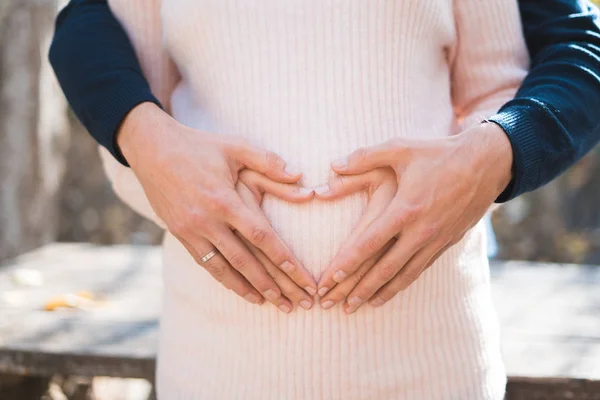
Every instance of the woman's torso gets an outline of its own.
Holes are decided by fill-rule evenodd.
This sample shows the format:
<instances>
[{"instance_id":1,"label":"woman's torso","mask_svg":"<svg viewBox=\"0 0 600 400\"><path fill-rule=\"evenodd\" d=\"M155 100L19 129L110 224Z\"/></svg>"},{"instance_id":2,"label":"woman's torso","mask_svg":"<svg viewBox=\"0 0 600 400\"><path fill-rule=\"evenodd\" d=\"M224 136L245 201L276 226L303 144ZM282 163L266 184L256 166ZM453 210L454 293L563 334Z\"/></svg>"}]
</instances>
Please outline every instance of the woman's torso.
<instances>
[{"instance_id":1,"label":"woman's torso","mask_svg":"<svg viewBox=\"0 0 600 400\"><path fill-rule=\"evenodd\" d=\"M183 77L172 98L173 117L192 127L225 134L242 135L281 155L287 162L302 171L305 186L326 183L331 161L360 147L377 144L394 137L436 137L454 134L456 123L451 102L449 55L456 43L451 0L419 1L383 0L161 0L165 44ZM196 263L171 235L165 239L165 302L162 324L159 379L165 398L266 398L281 399L444 398L451 393L465 395L451 398L483 398L483 393L502 393L503 371L497 347L497 328L491 303L483 231L479 226L440 258L415 284L378 310L366 306L350 317L338 307L327 311L298 309L288 316L269 305L253 307L226 290ZM319 277L360 216L367 200L361 193L335 202L316 201L297 206L267 196L262 206L273 226L313 275ZM494 377L483 389L480 383L488 375Z\"/></svg>"}]
</instances>

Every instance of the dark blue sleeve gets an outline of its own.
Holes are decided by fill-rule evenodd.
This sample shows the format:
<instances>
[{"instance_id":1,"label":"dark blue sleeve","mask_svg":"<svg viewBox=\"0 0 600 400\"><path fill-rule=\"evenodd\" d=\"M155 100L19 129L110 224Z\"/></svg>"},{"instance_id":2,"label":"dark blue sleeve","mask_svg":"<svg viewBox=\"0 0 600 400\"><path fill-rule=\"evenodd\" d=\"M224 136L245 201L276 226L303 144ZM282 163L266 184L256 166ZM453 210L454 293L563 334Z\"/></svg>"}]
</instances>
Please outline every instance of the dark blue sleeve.
<instances>
[{"instance_id":1,"label":"dark blue sleeve","mask_svg":"<svg viewBox=\"0 0 600 400\"><path fill-rule=\"evenodd\" d=\"M108 149L118 161L127 165L116 144L116 133L121 123L129 111L140 103L150 101L160 106L159 102L151 92L149 85L142 72L131 43L125 31L111 12L106 0L71 0L69 4L61 11L56 20L56 28L49 55L50 61L60 84L74 112L97 142Z\"/></svg>"},{"instance_id":2,"label":"dark blue sleeve","mask_svg":"<svg viewBox=\"0 0 600 400\"><path fill-rule=\"evenodd\" d=\"M510 101L490 120L500 125L507 134L512 144L514 158L512 182L496 201L503 202L548 183L586 154L600 139L600 29L597 9L587 1L565 0L520 0L519 4L527 44L532 61L531 69L514 99Z\"/></svg>"},{"instance_id":3,"label":"dark blue sleeve","mask_svg":"<svg viewBox=\"0 0 600 400\"><path fill-rule=\"evenodd\" d=\"M586 1L564 0L519 0L526 40L532 60L532 68L514 100L510 101L491 120L503 128L511 141L514 155L514 176L512 182L497 201L502 202L539 187L556 177L591 149L600 137L600 33L596 10ZM69 101L79 118L98 142L109 149L116 158L125 163L115 144L115 135L121 121L134 106L145 101L159 102L151 93L127 36L112 14L105 0L72 0L66 9L62 11L57 20L57 27L50 54L52 65Z\"/></svg>"}]
</instances>

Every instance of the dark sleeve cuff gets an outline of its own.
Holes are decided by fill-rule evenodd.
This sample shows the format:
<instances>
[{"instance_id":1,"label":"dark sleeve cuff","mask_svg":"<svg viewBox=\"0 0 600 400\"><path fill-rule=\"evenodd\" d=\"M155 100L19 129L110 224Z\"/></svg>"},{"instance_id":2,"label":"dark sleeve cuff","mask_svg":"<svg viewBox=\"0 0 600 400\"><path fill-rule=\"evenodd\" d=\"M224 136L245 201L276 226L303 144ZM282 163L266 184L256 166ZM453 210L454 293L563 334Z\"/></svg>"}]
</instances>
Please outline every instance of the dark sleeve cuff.
<instances>
[{"instance_id":1,"label":"dark sleeve cuff","mask_svg":"<svg viewBox=\"0 0 600 400\"><path fill-rule=\"evenodd\" d=\"M72 0L57 16L56 29L49 53L50 62L66 97L74 112L95 140L109 151L122 165L128 165L117 145L116 138L120 126L127 114L137 105L144 102L151 102L161 107L160 103L152 93L149 84L144 76L132 45L126 32L112 13L106 0Z\"/></svg>"},{"instance_id":2,"label":"dark sleeve cuff","mask_svg":"<svg viewBox=\"0 0 600 400\"><path fill-rule=\"evenodd\" d=\"M90 114L83 117L86 126L90 129L90 133L98 139L100 145L104 146L122 165L129 166L126 159L122 154L117 144L117 134L121 124L129 112L136 106L145 102L151 102L162 108L162 106L158 100L150 91L144 81L140 82L130 81L136 75L130 75L127 80L120 85L113 85L113 89L111 93L110 101L103 102Z\"/></svg>"},{"instance_id":3,"label":"dark sleeve cuff","mask_svg":"<svg viewBox=\"0 0 600 400\"><path fill-rule=\"evenodd\" d=\"M539 186L540 178L540 170L543 153L540 144L540 140L537 134L539 127L538 110L533 107L509 103L487 121L495 123L501 127L507 135L511 143L513 154L513 178L507 187L496 200L496 203L502 203L512 199L523 193L533 190Z\"/></svg>"}]
</instances>

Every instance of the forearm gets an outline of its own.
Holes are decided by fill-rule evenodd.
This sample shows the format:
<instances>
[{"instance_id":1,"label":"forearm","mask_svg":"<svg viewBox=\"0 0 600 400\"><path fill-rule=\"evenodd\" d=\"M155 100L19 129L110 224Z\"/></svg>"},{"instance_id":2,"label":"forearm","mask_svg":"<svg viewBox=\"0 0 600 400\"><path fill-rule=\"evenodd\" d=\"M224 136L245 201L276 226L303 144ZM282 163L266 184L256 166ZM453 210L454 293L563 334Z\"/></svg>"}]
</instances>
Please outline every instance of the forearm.
<instances>
[{"instance_id":1,"label":"forearm","mask_svg":"<svg viewBox=\"0 0 600 400\"><path fill-rule=\"evenodd\" d=\"M55 35L50 50L50 61L63 90L75 113L97 142L109 150L121 163L126 164L126 160L121 154L116 142L117 132L124 119L136 105L146 102L161 104L151 92L148 82L142 72L129 38L110 10L106 0L72 0L66 8L62 10L57 19Z\"/></svg>"},{"instance_id":2,"label":"forearm","mask_svg":"<svg viewBox=\"0 0 600 400\"><path fill-rule=\"evenodd\" d=\"M513 179L496 202L503 202L540 187L555 178L587 153L600 139L600 62L600 31L594 10L582 9L581 2L564 1L539 2L528 0L520 2L526 39L532 58L532 67L515 98L502 107L499 113L489 119L504 129L511 143L513 152Z\"/></svg>"},{"instance_id":3,"label":"forearm","mask_svg":"<svg viewBox=\"0 0 600 400\"><path fill-rule=\"evenodd\" d=\"M173 135L175 135L179 124L168 114L154 103L147 102L143 102L133 107L125 117L116 134L116 142L121 152L134 170L141 157L150 158L157 162L161 149L168 149L169 143L173 141Z\"/></svg>"}]
</instances>

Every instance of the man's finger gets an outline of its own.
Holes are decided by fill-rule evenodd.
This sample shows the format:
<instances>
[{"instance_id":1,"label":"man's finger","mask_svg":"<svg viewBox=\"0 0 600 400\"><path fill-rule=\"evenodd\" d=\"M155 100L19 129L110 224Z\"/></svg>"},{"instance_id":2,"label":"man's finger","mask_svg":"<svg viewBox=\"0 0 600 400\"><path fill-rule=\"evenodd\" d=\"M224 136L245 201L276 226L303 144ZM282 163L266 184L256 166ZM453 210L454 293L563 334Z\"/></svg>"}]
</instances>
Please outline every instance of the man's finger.
<instances>
[{"instance_id":1,"label":"man's finger","mask_svg":"<svg viewBox=\"0 0 600 400\"><path fill-rule=\"evenodd\" d=\"M260 304L264 303L264 299L240 273L232 268L222 255L218 254L214 256L208 261L202 264L200 261L201 257L211 251L212 247L208 241L202 240L202 242L207 242L202 245L197 244L197 248L202 248L202 255L188 242L180 237L176 237L192 256L197 263L208 271L215 280L219 281L222 285L231 290L247 301L253 304Z\"/></svg>"},{"instance_id":2,"label":"man's finger","mask_svg":"<svg viewBox=\"0 0 600 400\"><path fill-rule=\"evenodd\" d=\"M349 296L347 301L351 308L348 312L352 312L369 299L383 286L391 280L407 267L407 263L423 248L421 243L412 239L407 234L401 235L399 239L392 247L377 263L358 284Z\"/></svg>"},{"instance_id":3,"label":"man's finger","mask_svg":"<svg viewBox=\"0 0 600 400\"><path fill-rule=\"evenodd\" d=\"M350 293L376 263L382 255L386 253L395 241L390 241L379 253L362 264L360 268L356 272L343 282L338 284L320 300L320 304L323 309L328 309L332 307L336 304L345 301Z\"/></svg>"},{"instance_id":4,"label":"man's finger","mask_svg":"<svg viewBox=\"0 0 600 400\"><path fill-rule=\"evenodd\" d=\"M282 311L288 313L293 309L293 304L298 304L303 308L309 310L313 305L313 298L302 289L295 284L287 275L274 265L270 261L261 251L253 246L244 238L238 233L236 233L248 248L262 264L275 281L280 288L284 296L281 296L281 303L274 304Z\"/></svg>"},{"instance_id":5,"label":"man's finger","mask_svg":"<svg viewBox=\"0 0 600 400\"><path fill-rule=\"evenodd\" d=\"M316 293L316 284L312 277L279 236L273 229L266 217L260 212L250 209L240 200L240 205L235 207L236 212L230 224L238 231L254 246L263 252L271 261L275 265L287 274L297 285L305 290L308 294L313 295Z\"/></svg>"},{"instance_id":6,"label":"man's finger","mask_svg":"<svg viewBox=\"0 0 600 400\"><path fill-rule=\"evenodd\" d=\"M392 166L399 162L398 146L395 141L389 141L374 146L359 148L346 157L341 158L331 163L332 169L339 174L357 174L366 172L378 168Z\"/></svg>"},{"instance_id":7,"label":"man's finger","mask_svg":"<svg viewBox=\"0 0 600 400\"><path fill-rule=\"evenodd\" d=\"M280 289L269 274L265 270L255 257L232 231L225 227L222 228L213 232L215 238L214 242L215 246L234 269L241 273L251 285L255 288L268 300L275 303L281 295Z\"/></svg>"},{"instance_id":8,"label":"man's finger","mask_svg":"<svg viewBox=\"0 0 600 400\"><path fill-rule=\"evenodd\" d=\"M373 256L379 251L402 230L407 228L403 224L404 219L403 212L399 207L390 205L371 223L366 228L361 234L351 240L347 240L338 252L331 263L326 273L319 283L319 291L323 287L331 288L331 280L338 283L343 281L357 270L360 265Z\"/></svg>"},{"instance_id":9,"label":"man's finger","mask_svg":"<svg viewBox=\"0 0 600 400\"><path fill-rule=\"evenodd\" d=\"M389 282L377 291L369 301L372 306L377 307L381 306L389 301L401 291L408 287L445 252L452 244L448 244L436 253L432 253L432 249L425 248L418 252L398 274Z\"/></svg>"}]
</instances>

